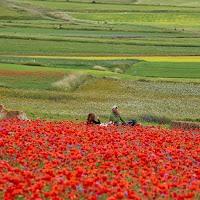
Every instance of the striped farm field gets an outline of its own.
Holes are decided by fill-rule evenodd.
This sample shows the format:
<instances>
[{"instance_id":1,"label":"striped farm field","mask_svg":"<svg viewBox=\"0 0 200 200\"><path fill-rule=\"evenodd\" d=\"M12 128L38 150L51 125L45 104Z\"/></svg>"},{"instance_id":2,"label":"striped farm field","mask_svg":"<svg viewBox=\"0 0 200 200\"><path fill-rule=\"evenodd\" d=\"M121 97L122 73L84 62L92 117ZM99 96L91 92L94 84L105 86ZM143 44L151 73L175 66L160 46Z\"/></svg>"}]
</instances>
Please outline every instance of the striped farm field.
<instances>
[{"instance_id":1,"label":"striped farm field","mask_svg":"<svg viewBox=\"0 0 200 200\"><path fill-rule=\"evenodd\" d=\"M128 55L121 56L113 55L108 55L104 56L100 55L87 55L67 56L63 56L41 55L14 55L12 56L20 57L39 58L58 59L69 59L88 60L124 60L131 59L142 60L152 62L200 62L200 55L194 56L157 56L153 55L147 56L138 56L132 55L134 56Z\"/></svg>"},{"instance_id":2,"label":"striped farm field","mask_svg":"<svg viewBox=\"0 0 200 200\"><path fill-rule=\"evenodd\" d=\"M159 6L166 5L175 6L179 5L177 6L190 7L200 7L200 2L197 0L189 0L191 1L185 0L175 0L177 1L171 0L166 0L168 1L164 0L140 0L142 1L138 1L137 3L142 4L157 5L161 5Z\"/></svg>"},{"instance_id":3,"label":"striped farm field","mask_svg":"<svg viewBox=\"0 0 200 200\"><path fill-rule=\"evenodd\" d=\"M30 71L24 70L26 71L20 70L13 70L13 68L10 69L5 65L6 70L0 67L0 86L13 87L14 84L15 86L15 88L28 89L47 89L51 88L51 84L56 81L61 79L63 76L67 76L68 73L66 72L45 71L42 70L38 71Z\"/></svg>"},{"instance_id":4,"label":"striped farm field","mask_svg":"<svg viewBox=\"0 0 200 200\"><path fill-rule=\"evenodd\" d=\"M0 65L0 69L18 70L27 71L40 71L42 70L47 71L68 72L72 72L76 73L80 71L85 73L90 74L96 77L116 77L120 79L127 80L135 80L139 78L143 78L147 79L151 78L152 81L157 80L160 78L170 79L170 81L193 82L199 82L200 76L200 69L199 65L200 61L200 56L154 56L150 55L142 56L104 56L99 55L93 56L80 56L56 56L48 55L50 56L34 55L13 55L12 59L13 58L19 59L30 59L29 62L33 64L38 62L49 63L49 67L45 66L27 66L24 62L24 65L2 64ZM101 65L104 69L104 71L98 70L94 70L94 65ZM122 72L116 74L116 68L120 68ZM58 63L56 68L50 66L55 64L53 63ZM28 64L28 60L26 61Z\"/></svg>"},{"instance_id":5,"label":"striped farm field","mask_svg":"<svg viewBox=\"0 0 200 200\"><path fill-rule=\"evenodd\" d=\"M160 77L165 78L184 78L188 79L189 78L197 80L200 79L200 66L199 62L174 62L171 60L170 62L166 61L159 62L157 61L153 62L143 61L131 66L130 68L126 70L125 74L128 74L133 76L148 77L156 78Z\"/></svg>"},{"instance_id":6,"label":"striped farm field","mask_svg":"<svg viewBox=\"0 0 200 200\"><path fill-rule=\"evenodd\" d=\"M67 2L63 0L64 1L38 1L28 0L31 5L34 6L38 6L47 8L52 11L53 10L65 11L80 12L96 12L94 13L103 12L131 12L136 11L143 12L141 11L147 12L151 11L155 12L160 11L166 11L192 12L196 11L195 12L199 11L199 7L180 7L176 5L177 6L167 6L161 5L157 6L153 5L146 5L130 4L130 0L129 2L124 2L120 0L110 2L105 0L104 2L100 3L90 3L93 1L82 1L78 0L78 2L75 0L71 0Z\"/></svg>"},{"instance_id":7,"label":"striped farm field","mask_svg":"<svg viewBox=\"0 0 200 200\"><path fill-rule=\"evenodd\" d=\"M140 57L134 57L137 58L139 60L143 60L151 62L193 62L197 63L195 62L200 62L200 56L142 56Z\"/></svg>"},{"instance_id":8,"label":"striped farm field","mask_svg":"<svg viewBox=\"0 0 200 200\"><path fill-rule=\"evenodd\" d=\"M128 22L135 23L151 23L170 24L185 24L183 25L190 24L200 24L200 14L198 13L192 13L188 14L184 13L75 13L69 15L73 17L80 19L96 21L106 21L118 23Z\"/></svg>"}]
</instances>

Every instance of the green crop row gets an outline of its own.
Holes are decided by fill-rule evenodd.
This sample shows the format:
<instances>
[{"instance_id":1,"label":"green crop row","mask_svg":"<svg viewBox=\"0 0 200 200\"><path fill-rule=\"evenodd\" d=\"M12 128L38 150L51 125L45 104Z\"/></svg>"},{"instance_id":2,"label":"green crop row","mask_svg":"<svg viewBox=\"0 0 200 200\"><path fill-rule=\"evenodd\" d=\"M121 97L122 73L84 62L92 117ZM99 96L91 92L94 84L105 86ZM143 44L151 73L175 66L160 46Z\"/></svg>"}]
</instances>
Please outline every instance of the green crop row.
<instances>
[{"instance_id":1,"label":"green crop row","mask_svg":"<svg viewBox=\"0 0 200 200\"><path fill-rule=\"evenodd\" d=\"M191 1L185 0L175 0L177 1L171 0L166 0L168 1L164 0L143 0L142 3L142 4L157 5L162 5L160 6L165 5L175 6L179 5L177 6L190 7L200 7L200 2L197 0L189 0Z\"/></svg>"},{"instance_id":2,"label":"green crop row","mask_svg":"<svg viewBox=\"0 0 200 200\"><path fill-rule=\"evenodd\" d=\"M139 63L138 63L129 68L125 73L130 75L130 74L134 76L149 77L155 77L174 78L195 78L200 79L200 66L199 68L200 63L181 63L183 62L178 63L172 62L173 63L167 62L141 62Z\"/></svg>"},{"instance_id":3,"label":"green crop row","mask_svg":"<svg viewBox=\"0 0 200 200\"><path fill-rule=\"evenodd\" d=\"M85 3L68 1L37 1L29 0L30 4L33 6L39 6L47 8L51 11L62 11L83 12L135 12L133 11L142 12L192 12L199 12L200 8L193 8L187 7L189 8L175 6L177 7L165 6L140 5L132 4L133 5L127 4L129 5L123 4L101 4L95 3L97 4L92 3L92 1Z\"/></svg>"},{"instance_id":4,"label":"green crop row","mask_svg":"<svg viewBox=\"0 0 200 200\"><path fill-rule=\"evenodd\" d=\"M81 41L74 40L68 41L55 41L37 40L29 38L30 39L22 39L0 38L0 44L1 42L0 50L1 54L44 54L59 55L78 54L95 55L99 55L114 54L112 55L129 54L133 55L136 54L192 54L199 53L199 47L194 44L193 46L189 45L182 45L180 44L175 46L165 45L163 44L161 45L154 43L155 44L139 42L134 42L131 44L127 43L103 42L91 42L85 39Z\"/></svg>"},{"instance_id":5,"label":"green crop row","mask_svg":"<svg viewBox=\"0 0 200 200\"><path fill-rule=\"evenodd\" d=\"M78 37L69 35L70 36L65 37L58 35L53 36L51 35L47 35L27 34L20 34L15 33L11 34L7 33L0 33L0 38L11 39L32 40L50 41L53 42L63 42L90 43L102 44L111 45L109 44L118 45L130 45L151 46L163 46L168 47L166 46L173 47L200 47L200 44L196 41L200 41L200 39L198 38L153 38L149 39L143 38L137 38L133 37L128 39L124 37L119 40L118 38L114 39L112 38L115 36L105 37L102 38L97 36L95 37L88 36L84 36L82 35Z\"/></svg>"},{"instance_id":6,"label":"green crop row","mask_svg":"<svg viewBox=\"0 0 200 200\"><path fill-rule=\"evenodd\" d=\"M73 13L75 14L70 14L70 16L83 20L102 21L118 23L122 23L126 22L133 23L147 23L170 24L199 24L200 22L200 14L198 13L192 13L188 14L184 13L83 13Z\"/></svg>"}]
</instances>

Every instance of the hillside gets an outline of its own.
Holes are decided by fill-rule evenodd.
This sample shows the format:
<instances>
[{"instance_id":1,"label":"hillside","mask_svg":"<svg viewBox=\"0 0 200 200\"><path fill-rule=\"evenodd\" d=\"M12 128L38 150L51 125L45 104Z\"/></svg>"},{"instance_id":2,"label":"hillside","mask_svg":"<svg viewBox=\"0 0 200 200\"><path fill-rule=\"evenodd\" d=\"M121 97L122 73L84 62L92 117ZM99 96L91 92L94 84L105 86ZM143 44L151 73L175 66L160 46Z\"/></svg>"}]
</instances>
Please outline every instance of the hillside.
<instances>
[{"instance_id":1,"label":"hillside","mask_svg":"<svg viewBox=\"0 0 200 200\"><path fill-rule=\"evenodd\" d=\"M37 1L29 0L16 0L12 1L2 0L0 10L0 77L1 103L6 105L6 107L15 109L19 107L26 112L31 119L44 118L48 120L78 119L84 121L88 112L97 112L103 122L107 121L111 106L114 102L119 105L126 120L134 118L143 123L158 123L162 121L167 125L173 120L183 120L198 121L199 113L196 109L200 107L199 95L200 70L199 66L200 60L200 8L198 2L191 1L186 5L186 1L159 1L103 0L90 1L82 0ZM71 74L76 74L69 85L71 78L67 79ZM57 87L58 83L62 85ZM189 98L191 103L187 102Z\"/></svg>"}]
</instances>

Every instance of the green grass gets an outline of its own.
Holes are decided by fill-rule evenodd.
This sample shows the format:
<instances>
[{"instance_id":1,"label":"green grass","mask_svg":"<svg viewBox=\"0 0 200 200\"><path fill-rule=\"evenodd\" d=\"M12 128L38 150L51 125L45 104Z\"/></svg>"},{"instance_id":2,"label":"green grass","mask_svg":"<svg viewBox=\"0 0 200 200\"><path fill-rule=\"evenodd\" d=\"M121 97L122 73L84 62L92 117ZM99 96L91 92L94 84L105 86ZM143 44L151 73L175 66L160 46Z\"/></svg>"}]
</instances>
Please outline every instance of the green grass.
<instances>
[{"instance_id":1,"label":"green grass","mask_svg":"<svg viewBox=\"0 0 200 200\"><path fill-rule=\"evenodd\" d=\"M92 70L94 66L99 65L105 68L109 71L113 71L115 67L117 67L123 70L128 68L139 61L135 60L85 60L77 59L75 60L71 59L53 58L53 56L50 60L49 57L45 58L39 58L23 57L1 56L0 57L0 69L18 70L27 71L47 71L68 72L75 72L79 70Z\"/></svg>"},{"instance_id":2,"label":"green grass","mask_svg":"<svg viewBox=\"0 0 200 200\"><path fill-rule=\"evenodd\" d=\"M79 117L79 121L85 121L88 113L93 112L100 116L101 122L107 122L113 104L117 104L119 109L126 120L131 119L136 119L144 124L149 119L153 119L154 123L158 123L159 120L163 120L165 124L169 124L171 120L191 120L195 121L198 120L199 114L196 108L200 107L199 97L200 85L189 83L178 83L156 82L130 81L110 79L99 79L82 86L73 92L62 92L34 90L25 90L0 88L1 99L1 103L5 105L8 109L15 109L17 108L25 111L30 119L41 119L45 118L49 121L58 120L74 120Z\"/></svg>"},{"instance_id":3,"label":"green grass","mask_svg":"<svg viewBox=\"0 0 200 200\"><path fill-rule=\"evenodd\" d=\"M168 24L183 24L181 25L188 24L199 24L200 22L200 14L198 13L190 13L192 14L186 13L94 13L96 14L90 13L85 14L80 13L76 13L74 14L70 14L72 17L80 19L96 21L104 21L118 23L123 23L127 22L132 23L147 23Z\"/></svg>"},{"instance_id":4,"label":"green grass","mask_svg":"<svg viewBox=\"0 0 200 200\"><path fill-rule=\"evenodd\" d=\"M105 3L110 4L108 3L123 4L140 4L157 5L161 5L178 6L195 7L200 7L200 2L197 0L189 0L191 1L185 0L175 0L177 1L171 0L167 0L169 1L163 0L144 0L140 1L136 0L96 0L96 3ZM89 0L70 0L70 2L86 2L91 3L91 1ZM59 2L62 1L66 1L64 0L59 0Z\"/></svg>"},{"instance_id":5,"label":"green grass","mask_svg":"<svg viewBox=\"0 0 200 200\"><path fill-rule=\"evenodd\" d=\"M176 36L180 35L190 37L195 36L195 34L193 33L188 34L188 31L199 30L199 26L197 25L183 24L185 25L173 24L169 25L163 24L148 24L150 23L144 24L110 24L94 23L76 22L76 23L68 21L64 21L56 22L58 21L36 20L31 20L27 21L21 20L1 20L0 25L2 32L11 33L15 32L17 33L50 34L55 34L59 35L66 34L75 34L86 33L94 34L98 35L99 31L102 35L103 32L106 35L131 35L145 33L156 33L159 35L163 34L168 35L172 34ZM56 29L60 23L62 27L60 30ZM182 30L183 26L185 29L184 33ZM175 31L175 27L177 30Z\"/></svg>"},{"instance_id":6,"label":"green grass","mask_svg":"<svg viewBox=\"0 0 200 200\"><path fill-rule=\"evenodd\" d=\"M45 29L43 28L18 28L14 27L10 28L1 28L1 32L0 37L3 38L33 39L48 40L57 41L55 40L69 41L73 40L74 41L82 41L84 40L80 38L88 38L91 42L95 41L94 38L100 42L103 42L102 38L112 38L112 43L122 43L120 42L128 39L129 40L135 40L135 38L142 38L144 42L150 40L155 40L154 37L164 40L169 40L173 39L179 41L181 36L182 38L186 37L189 38L192 43L194 41L193 37L199 37L199 34L193 34L185 32L181 29L179 30L181 31L174 32L170 32L166 30L160 30L156 29L154 30L146 26L142 27L138 28L135 26L136 29L132 32L127 31L127 32L118 31L114 31L110 32L96 29L97 30L71 30L65 29L57 30L54 28ZM166 39L165 38L165 37L170 37ZM145 28L146 27L146 30L144 30ZM118 39L121 38L120 40Z\"/></svg>"},{"instance_id":7,"label":"green grass","mask_svg":"<svg viewBox=\"0 0 200 200\"><path fill-rule=\"evenodd\" d=\"M99 0L94 4L87 0L72 0L68 2L64 0L49 1L17 0L14 2L21 8L14 8L4 2L0 8L0 70L1 74L0 85L0 92L1 102L7 109L19 109L25 111L30 119L65 120L72 120L85 121L88 113L93 112L100 116L101 122L107 122L113 104L117 104L125 119L135 119L145 124L158 123L162 120L167 125L173 120L189 120L198 121L200 102L199 68L198 63L189 63L141 62L133 60L112 60L114 61L69 59L49 57L43 58L8 55L2 54L71 55L118 55L127 54L131 55L152 54L192 54L199 53L199 33L200 10L199 3L194 1L168 1L160 0L159 3L167 6L156 6L151 4L158 4L158 1L144 0L140 3L150 5L135 5L138 1L122 0ZM92 75L92 81L82 83L72 91L62 91L53 87L53 83L63 79L64 75L55 78L55 74L62 74L66 72L76 73L81 72ZM94 65L100 65L109 71L93 70ZM64 20L55 16L55 12L62 12L63 16L68 17ZM124 74L114 72L116 67L125 70ZM61 30L56 29L59 24L63 25ZM5 70L11 70L7 75ZM35 15L35 11L42 13ZM182 5L191 7L179 7ZM55 73L49 71L60 72Z\"/></svg>"},{"instance_id":8,"label":"green grass","mask_svg":"<svg viewBox=\"0 0 200 200\"><path fill-rule=\"evenodd\" d=\"M15 88L26 89L38 89L42 90L46 89L46 90L51 88L52 83L59 80L64 76L66 76L69 74L65 73L50 71L24 71L20 70L20 71L15 70L1 69L0 72L0 86L3 87L8 87L12 88L14 86Z\"/></svg>"},{"instance_id":9,"label":"green grass","mask_svg":"<svg viewBox=\"0 0 200 200\"><path fill-rule=\"evenodd\" d=\"M9 8L5 3L1 3L0 12L0 20L7 20L16 19L14 20L19 19L17 20L24 19L22 20L27 19L27 20L30 19L39 19L39 17L37 15L31 14L30 13L25 11L25 10L18 8L9 6Z\"/></svg>"},{"instance_id":10,"label":"green grass","mask_svg":"<svg viewBox=\"0 0 200 200\"><path fill-rule=\"evenodd\" d=\"M82 12L108 12L131 12L136 11L140 12L143 11L150 12L148 11L155 12L177 11L184 12L198 12L199 8L190 8L179 7L176 5L178 7L164 6L154 6L150 5L143 6L143 5L117 4L92 4L91 1L87 3L80 3L69 1L70 2L62 1L35 1L29 0L30 4L33 6L39 6L47 8L52 11L63 11Z\"/></svg>"},{"instance_id":11,"label":"green grass","mask_svg":"<svg viewBox=\"0 0 200 200\"><path fill-rule=\"evenodd\" d=\"M15 12L15 11L10 8L6 8L3 6L1 6L0 9L0 18L3 18L8 16L19 17L20 15L20 14Z\"/></svg>"},{"instance_id":12,"label":"green grass","mask_svg":"<svg viewBox=\"0 0 200 200\"><path fill-rule=\"evenodd\" d=\"M199 63L177 63L161 62L141 62L139 63L134 65L128 69L125 73L130 75L130 74L134 76L149 77L155 77L174 78L195 78L200 79L200 67Z\"/></svg>"},{"instance_id":13,"label":"green grass","mask_svg":"<svg viewBox=\"0 0 200 200\"><path fill-rule=\"evenodd\" d=\"M168 82L178 82L199 83L200 78L199 73L200 68L198 63L190 63L164 62L148 62L144 61L137 63L139 61L131 60L119 60L105 61L97 60L93 61L85 60L81 62L81 59L78 67L72 65L75 60L72 60L71 66L69 61L68 66L60 65L60 67L34 66L29 65L11 64L0 64L1 81L0 85L6 87L14 88L35 89L53 89L51 84L57 81L68 75L67 73L77 73L81 72L85 74L89 74L95 77L100 78L104 77L125 80L136 80ZM93 70L94 66L101 63L102 67L106 68L108 71ZM125 74L115 73L115 68L120 68L123 72L123 69ZM189 69L188 66L192 66ZM6 70L8 70L6 75Z\"/></svg>"},{"instance_id":14,"label":"green grass","mask_svg":"<svg viewBox=\"0 0 200 200\"><path fill-rule=\"evenodd\" d=\"M29 39L8 39L0 38L0 44L1 42L0 50L1 54L36 54L67 55L71 54L100 55L113 54L111 55L130 54L132 55L137 54L192 54L199 53L199 47L192 46L194 47L186 47L179 45L180 46L161 45L155 46L155 44L146 44L142 42L134 43L132 44L119 42L111 41L107 43L104 42L94 41L89 42L88 40L84 39L78 39L79 41L75 39L70 41L52 41Z\"/></svg>"},{"instance_id":15,"label":"green grass","mask_svg":"<svg viewBox=\"0 0 200 200\"><path fill-rule=\"evenodd\" d=\"M47 71L62 72L68 72L69 69L66 70L65 68L60 68L48 67L32 66L28 65L12 64L0 63L0 69L7 70L5 69L9 70L24 71L30 72L31 71L45 71L49 72ZM33 60L32 61L33 63Z\"/></svg>"},{"instance_id":16,"label":"green grass","mask_svg":"<svg viewBox=\"0 0 200 200\"><path fill-rule=\"evenodd\" d=\"M144 4L160 5L164 5L177 6L194 7L200 7L200 2L197 0L189 0L191 1L185 0L175 0L177 1L171 0L167 0L169 1L163 0L142 0L141 3Z\"/></svg>"},{"instance_id":17,"label":"green grass","mask_svg":"<svg viewBox=\"0 0 200 200\"><path fill-rule=\"evenodd\" d=\"M57 45L63 42L62 46L66 44L64 43L77 43L77 48L80 47L79 45L87 43L88 44L90 43L92 48L92 44L95 44L99 46L99 47L103 44L108 46L115 45L124 45L124 48L134 46L134 45L141 46L153 46L158 48L161 47L170 47L168 48L175 47L184 47L182 48L190 47L196 49L194 48L200 47L200 45L198 42L200 39L198 38L144 38L132 38L126 39L126 38L118 40L114 40L110 37L106 38L102 38L78 37L72 37L52 36L48 36L44 35L40 36L31 34L27 35L21 34L7 34L3 33L5 34L0 34L0 40L3 40L3 38L7 39L12 39L14 45L14 41L21 41L21 43L29 41L29 44L31 41L36 43L39 41L46 42ZM160 51L162 52L154 52L157 54L161 54L164 52ZM65 53L65 55L69 55L70 51L69 51ZM128 53L126 48L126 53L131 54L131 51L129 52ZM121 49L121 52L125 50L125 49ZM6 48L4 48L5 52ZM37 54L37 52L34 53Z\"/></svg>"}]
</instances>

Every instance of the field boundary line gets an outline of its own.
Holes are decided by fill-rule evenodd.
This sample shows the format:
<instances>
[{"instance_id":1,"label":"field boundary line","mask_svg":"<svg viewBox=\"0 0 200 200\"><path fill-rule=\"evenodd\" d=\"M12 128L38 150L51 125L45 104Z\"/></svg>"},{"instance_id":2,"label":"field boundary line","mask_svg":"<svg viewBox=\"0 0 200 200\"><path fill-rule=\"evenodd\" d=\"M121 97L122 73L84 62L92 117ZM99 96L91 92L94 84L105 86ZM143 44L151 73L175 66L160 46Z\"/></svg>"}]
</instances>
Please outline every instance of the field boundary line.
<instances>
[{"instance_id":1,"label":"field boundary line","mask_svg":"<svg viewBox=\"0 0 200 200\"><path fill-rule=\"evenodd\" d=\"M108 55L101 54L103 55L97 54L93 55L89 54L63 54L59 55L51 54L6 54L0 53L0 56L50 56L54 57L58 56L65 57L63 56L70 57L137 57L142 56L140 57L145 56L200 56L200 52L199 54L106 54Z\"/></svg>"}]
</instances>

